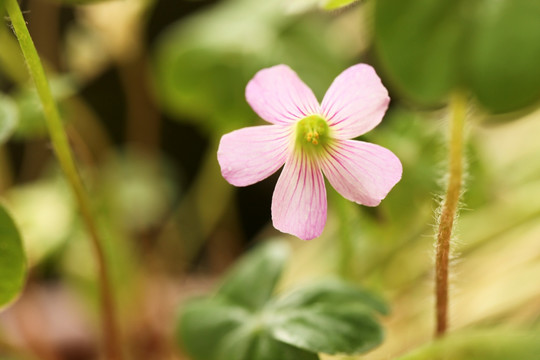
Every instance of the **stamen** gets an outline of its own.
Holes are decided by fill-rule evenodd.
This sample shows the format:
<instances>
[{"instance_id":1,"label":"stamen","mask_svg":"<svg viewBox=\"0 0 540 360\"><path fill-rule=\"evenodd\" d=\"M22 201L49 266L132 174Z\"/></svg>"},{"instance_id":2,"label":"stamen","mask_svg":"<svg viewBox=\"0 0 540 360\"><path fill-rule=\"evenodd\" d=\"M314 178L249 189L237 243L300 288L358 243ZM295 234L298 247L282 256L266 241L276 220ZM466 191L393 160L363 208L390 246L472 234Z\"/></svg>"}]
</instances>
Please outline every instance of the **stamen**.
<instances>
[{"instance_id":1,"label":"stamen","mask_svg":"<svg viewBox=\"0 0 540 360\"><path fill-rule=\"evenodd\" d=\"M323 151L328 143L332 140L331 131L326 120L319 115L311 115L298 121L296 128L296 145L303 148L304 150L313 151Z\"/></svg>"}]
</instances>

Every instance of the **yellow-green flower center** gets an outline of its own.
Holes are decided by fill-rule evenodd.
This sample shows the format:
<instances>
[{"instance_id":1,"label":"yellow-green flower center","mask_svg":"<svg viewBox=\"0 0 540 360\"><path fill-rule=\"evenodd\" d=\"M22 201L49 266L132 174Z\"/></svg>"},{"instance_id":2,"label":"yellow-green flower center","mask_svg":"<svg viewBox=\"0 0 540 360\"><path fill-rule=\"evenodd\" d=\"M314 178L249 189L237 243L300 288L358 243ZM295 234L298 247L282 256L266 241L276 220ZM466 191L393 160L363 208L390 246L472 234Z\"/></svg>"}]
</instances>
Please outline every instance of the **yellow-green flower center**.
<instances>
[{"instance_id":1,"label":"yellow-green flower center","mask_svg":"<svg viewBox=\"0 0 540 360\"><path fill-rule=\"evenodd\" d=\"M328 145L331 140L331 131L326 120L318 115L311 115L298 121L296 125L296 129L295 133L296 137L296 147L299 148L310 151L321 151Z\"/></svg>"}]
</instances>

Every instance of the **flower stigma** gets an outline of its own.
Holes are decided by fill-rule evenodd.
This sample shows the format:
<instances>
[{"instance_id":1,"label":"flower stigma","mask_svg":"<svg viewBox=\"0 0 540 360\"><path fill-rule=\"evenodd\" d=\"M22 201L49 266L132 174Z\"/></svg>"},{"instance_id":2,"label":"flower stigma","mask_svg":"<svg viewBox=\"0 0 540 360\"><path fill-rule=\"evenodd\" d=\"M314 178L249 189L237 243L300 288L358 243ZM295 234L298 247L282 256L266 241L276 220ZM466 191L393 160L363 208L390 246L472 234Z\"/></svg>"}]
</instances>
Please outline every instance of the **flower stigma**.
<instances>
[{"instance_id":1,"label":"flower stigma","mask_svg":"<svg viewBox=\"0 0 540 360\"><path fill-rule=\"evenodd\" d=\"M296 147L299 147L305 150L316 151L322 150L331 142L330 129L326 120L319 115L310 115L298 121L296 125Z\"/></svg>"}]
</instances>

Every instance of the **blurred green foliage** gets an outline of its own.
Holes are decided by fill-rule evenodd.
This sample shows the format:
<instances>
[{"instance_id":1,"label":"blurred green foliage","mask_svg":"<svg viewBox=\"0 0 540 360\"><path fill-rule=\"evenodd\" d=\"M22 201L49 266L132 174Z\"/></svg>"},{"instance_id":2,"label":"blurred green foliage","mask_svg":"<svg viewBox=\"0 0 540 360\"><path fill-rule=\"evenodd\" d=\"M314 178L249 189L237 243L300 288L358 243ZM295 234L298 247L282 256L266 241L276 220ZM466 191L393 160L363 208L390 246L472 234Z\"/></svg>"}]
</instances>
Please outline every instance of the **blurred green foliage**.
<instances>
[{"instance_id":1,"label":"blurred green foliage","mask_svg":"<svg viewBox=\"0 0 540 360\"><path fill-rule=\"evenodd\" d=\"M478 1L378 0L376 4L375 17L375 43L382 63L394 82L405 95L424 104L431 105L443 102L450 91L457 89L468 89L486 109L495 112L504 112L517 110L537 102L540 97L540 69L537 65L537 60L540 56L540 3L526 0Z\"/></svg>"},{"instance_id":2,"label":"blurred green foliage","mask_svg":"<svg viewBox=\"0 0 540 360\"><path fill-rule=\"evenodd\" d=\"M4 307L20 294L23 288L26 276L26 259L20 235L16 226L13 220L3 205L0 204L0 309Z\"/></svg>"},{"instance_id":3,"label":"blurred green foliage","mask_svg":"<svg viewBox=\"0 0 540 360\"><path fill-rule=\"evenodd\" d=\"M334 76L344 68L348 57L334 47L330 46L320 31L329 25L328 19L316 14L302 16L284 14L284 0L272 1L235 0L221 3L205 12L174 25L162 35L156 49L154 70L159 98L165 109L176 117L196 119L201 127L211 133L219 134L255 123L256 116L245 101L244 94L246 84L259 69L284 62L298 71L301 77L320 94L331 82Z\"/></svg>"},{"instance_id":4,"label":"blurred green foliage","mask_svg":"<svg viewBox=\"0 0 540 360\"><path fill-rule=\"evenodd\" d=\"M18 116L17 109L12 99L9 97L0 93L0 145L7 141L13 132L17 128Z\"/></svg>"},{"instance_id":5,"label":"blurred green foliage","mask_svg":"<svg viewBox=\"0 0 540 360\"><path fill-rule=\"evenodd\" d=\"M497 360L506 360L510 359L529 360L537 360L540 353L540 335L517 331L476 330L478 331L467 331L460 333L450 335L446 337L415 351L408 355L399 358L396 360Z\"/></svg>"},{"instance_id":6,"label":"blurred green foliage","mask_svg":"<svg viewBox=\"0 0 540 360\"><path fill-rule=\"evenodd\" d=\"M47 130L41 104L35 89L23 86L13 91L12 96L18 108L18 125L14 133L14 137L21 139L41 138L47 136ZM66 78L55 77L49 80L52 92L59 105L63 120L67 119L66 112L63 101L76 93L77 91L70 80Z\"/></svg>"},{"instance_id":7,"label":"blurred green foliage","mask_svg":"<svg viewBox=\"0 0 540 360\"><path fill-rule=\"evenodd\" d=\"M82 5L86 5L100 3L106 2L112 0L49 0L61 3L67 5L75 6Z\"/></svg>"},{"instance_id":8,"label":"blurred green foliage","mask_svg":"<svg viewBox=\"0 0 540 360\"><path fill-rule=\"evenodd\" d=\"M27 255L31 266L41 263L60 249L67 239L71 236L76 216L76 208L70 196L69 190L64 181L56 176L13 188L6 195L6 199L18 223L21 227Z\"/></svg>"},{"instance_id":9,"label":"blurred green foliage","mask_svg":"<svg viewBox=\"0 0 540 360\"><path fill-rule=\"evenodd\" d=\"M340 271L340 237L349 236L351 265L346 278L383 294L393 308L385 327L385 342L361 359L394 358L432 339L432 247L434 195L440 192L445 159L444 112L406 108L412 98L420 106L442 106L451 90L468 90L487 111L504 112L531 106L539 99L540 69L539 12L537 2L523 0L477 1L378 0L367 6L361 1L301 1L222 0L162 2L132 14L122 8L107 10L114 19L126 14L127 21L109 22L110 28L101 28L87 17L94 7L62 7L56 48L66 63L49 67L52 86L59 101L86 184L90 187L101 230L105 237L123 324L137 360L159 356L140 350L156 339L166 343L172 318L166 305L182 296L206 291L246 246L277 234L268 224L275 177L248 188L234 189L220 177L214 146L224 132L261 122L243 98L246 84L259 69L279 63L289 64L320 99L336 75L355 62L373 62L392 96L391 106L381 125L361 138L388 148L400 157L405 171L401 181L378 208L365 208L347 201L329 203L328 225L320 239L308 243L292 240L293 252L279 246L238 263L214 295L181 305L177 338L195 359L298 360L327 359L313 352L363 352L380 343L383 335L374 313L388 314L387 306L366 290L334 280L319 280ZM532 112L520 121L492 127L470 120L467 153L469 177L458 227L460 260L456 265L456 290L451 299L454 336L415 351L402 359L533 359L539 351L534 332L523 334L533 322L538 324L539 268L540 165L539 114ZM0 31L0 162L2 192L23 237L34 286L54 280L80 295L85 313L97 317L97 289L90 246L69 192L49 166L55 163L44 135L40 106L29 84L12 30L6 25ZM145 31L136 70L126 73L126 64L107 53L106 41L125 22ZM147 149L123 133L131 119L126 109L132 100L142 115L154 110L162 139ZM54 25L44 20L46 32L33 17L45 16L31 8L24 12L31 25L51 36ZM11 241L19 257L17 267L1 260L0 265L22 277L20 245ZM70 51L80 55L88 72L68 62ZM157 103L140 98L143 85L154 91ZM291 5L304 2L306 11L289 12ZM82 26L88 35L68 41ZM501 331L475 331L480 327L501 327ZM138 75L142 79L136 87L129 81ZM54 45L41 42L46 54ZM339 7L341 11L323 12L324 8ZM18 284L10 293L13 297L21 290ZM71 49L72 41L87 43ZM76 86L70 79L84 79ZM0 243L15 238L2 236Z\"/></svg>"},{"instance_id":10,"label":"blurred green foliage","mask_svg":"<svg viewBox=\"0 0 540 360\"><path fill-rule=\"evenodd\" d=\"M159 224L173 205L173 200L178 197L179 187L179 182L171 164L163 158L155 158L142 152L134 150L127 150L122 153L110 158L103 166L98 179L99 193L96 197L99 201L101 212L107 218L107 222L110 227L121 229L130 233L138 233Z\"/></svg>"},{"instance_id":11,"label":"blurred green foliage","mask_svg":"<svg viewBox=\"0 0 540 360\"><path fill-rule=\"evenodd\" d=\"M339 9L339 8L347 6L359 1L360 0L326 0L322 2L322 6L324 9L331 10Z\"/></svg>"},{"instance_id":12,"label":"blurred green foliage","mask_svg":"<svg viewBox=\"0 0 540 360\"><path fill-rule=\"evenodd\" d=\"M290 5L294 10L296 6L300 8L304 7L308 9L314 8L318 8L328 10L335 10L340 9L355 3L359 2L361 0L291 0L288 5Z\"/></svg>"}]
</instances>

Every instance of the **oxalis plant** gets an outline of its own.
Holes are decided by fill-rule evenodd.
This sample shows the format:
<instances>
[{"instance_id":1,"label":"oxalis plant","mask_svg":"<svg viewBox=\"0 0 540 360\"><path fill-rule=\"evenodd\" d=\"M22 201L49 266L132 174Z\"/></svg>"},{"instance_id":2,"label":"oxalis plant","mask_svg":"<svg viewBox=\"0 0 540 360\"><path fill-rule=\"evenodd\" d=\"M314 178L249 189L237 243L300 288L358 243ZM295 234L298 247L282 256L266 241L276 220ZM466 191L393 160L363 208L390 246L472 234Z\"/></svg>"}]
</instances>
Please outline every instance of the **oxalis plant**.
<instances>
[{"instance_id":1,"label":"oxalis plant","mask_svg":"<svg viewBox=\"0 0 540 360\"><path fill-rule=\"evenodd\" d=\"M468 257L453 252L459 237L456 232L459 209L468 206L463 198L465 190L488 184L466 159L478 160L466 135L479 128L505 124L535 111L540 99L540 3L530 0L440 1L418 0L323 1L313 0L223 0L164 31L152 51L150 68L157 110L175 118L190 118L209 140L209 150L189 192L174 212L180 218L160 226L183 243L181 261L200 265L196 258L216 244L212 236L218 225L237 216L231 191L261 183L274 185L271 200L255 204L257 208L270 208L272 235L255 246L220 279L214 290L205 289L200 297L183 297L158 343L174 344L167 355L143 355L154 358L206 360L423 359L507 359L531 360L540 358L538 291L518 302L529 307L510 319L529 325L512 331L490 327L489 321L506 314L503 310L476 326L454 328L451 319L467 310L452 304L451 282L469 275L465 273L452 274L452 259ZM136 340L130 338L130 316L121 312L140 292L118 298L120 284L112 278L116 264L108 256L110 230L100 225L100 210L83 180L58 104L60 97L52 92L50 75L45 70L17 0L0 0L0 14L16 38L0 35L0 69L9 68L13 83L21 87L27 78L7 55L17 42L38 98L49 140L75 204L95 264L99 320L99 358L110 360L137 359ZM23 292L29 267L23 244L24 224L18 225L8 206L0 205L0 307L7 310ZM424 222L416 197L432 197L429 187L415 184L436 177L437 160L421 168L422 159L431 159L437 148L445 149L440 202L429 209L435 222L434 255L414 249L414 240L397 242L401 232L417 239L433 222L428 215ZM420 262L430 269L431 295L420 295L408 304L402 302L389 279L406 277L407 266L393 261L400 252L408 254L405 263ZM16 122L22 107L7 93L0 93L0 143L4 143L22 127ZM430 336L420 339L392 328L394 321L414 321L406 309L422 302L421 313L430 319ZM138 73L113 45L117 64L123 72L130 116L138 118L140 102L131 80ZM359 28L345 26L328 42L327 25L335 18L355 13L353 24L362 20L364 48L353 47ZM0 329L0 357L9 353L9 359L39 359L40 352L23 351ZM324 247L307 259L325 275L297 277L300 249ZM403 120L415 113L445 123L434 137L443 141L425 141L427 123ZM512 223L504 223L495 237L538 217L534 193L522 203L535 208ZM149 1L140 6L139 23L152 6L160 6ZM141 123L128 123L128 134L146 133L137 130ZM170 246L161 255L175 258L178 247ZM476 224L468 229L497 227L497 224ZM525 278L523 287L537 287L532 278ZM419 270L413 282L425 282ZM66 1L73 6L94 1ZM537 266L525 274L534 277ZM374 247L367 238L379 241Z\"/></svg>"}]
</instances>

